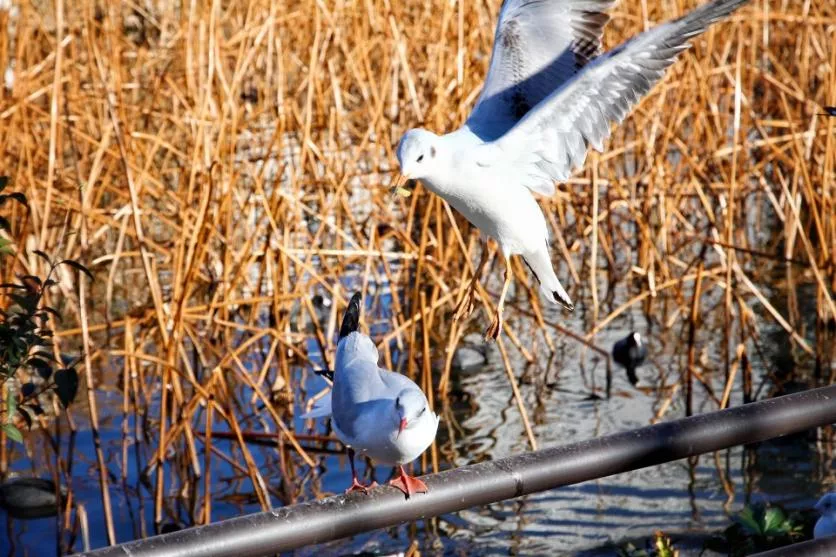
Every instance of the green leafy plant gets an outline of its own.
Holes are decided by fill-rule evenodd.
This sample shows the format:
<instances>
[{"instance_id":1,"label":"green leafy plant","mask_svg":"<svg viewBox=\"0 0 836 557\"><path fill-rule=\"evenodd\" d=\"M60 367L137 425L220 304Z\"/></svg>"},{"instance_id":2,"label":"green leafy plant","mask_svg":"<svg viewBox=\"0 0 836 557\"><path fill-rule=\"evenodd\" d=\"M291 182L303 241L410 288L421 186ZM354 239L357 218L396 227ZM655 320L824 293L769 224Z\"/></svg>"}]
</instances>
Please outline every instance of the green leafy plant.
<instances>
[{"instance_id":1,"label":"green leafy plant","mask_svg":"<svg viewBox=\"0 0 836 557\"><path fill-rule=\"evenodd\" d=\"M10 439L22 442L22 434L14 423L17 415L31 428L33 417L45 413L39 401L45 393L53 393L64 408L68 407L77 393L79 381L75 364L65 365L53 355L52 330L49 326L50 318L60 318L58 311L44 304L44 296L48 289L56 284L53 276L57 268L63 265L69 266L92 277L88 269L74 260L52 261L46 253L37 250L32 252L47 262L48 270L45 280L33 275L17 275L18 282L0 284L0 288L5 290L9 304L0 309L0 386L5 386L6 395L3 410L0 414L0 427ZM0 207L10 198L25 204L27 199L20 193L0 194ZM0 228L9 229L9 222L0 216ZM0 192L6 187L8 180L0 176Z\"/></svg>"},{"instance_id":2,"label":"green leafy plant","mask_svg":"<svg viewBox=\"0 0 836 557\"><path fill-rule=\"evenodd\" d=\"M784 546L798 541L806 537L809 529L809 519L801 513L796 512L788 514L778 506L768 506L760 504L748 506L732 517L733 524L724 531L724 537L709 545L708 549L716 549L713 545L717 546L733 556L744 555Z\"/></svg>"}]
</instances>

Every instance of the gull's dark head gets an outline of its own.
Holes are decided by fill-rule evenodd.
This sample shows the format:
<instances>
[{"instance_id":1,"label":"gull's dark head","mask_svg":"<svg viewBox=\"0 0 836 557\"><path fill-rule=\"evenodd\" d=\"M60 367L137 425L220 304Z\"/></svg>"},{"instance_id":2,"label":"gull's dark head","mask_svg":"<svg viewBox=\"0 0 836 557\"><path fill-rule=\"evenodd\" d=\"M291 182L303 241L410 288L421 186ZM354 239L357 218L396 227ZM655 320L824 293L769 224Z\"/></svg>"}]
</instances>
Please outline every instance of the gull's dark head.
<instances>
[{"instance_id":1,"label":"gull's dark head","mask_svg":"<svg viewBox=\"0 0 836 557\"><path fill-rule=\"evenodd\" d=\"M402 175L408 180L426 179L431 176L439 155L438 141L439 137L435 134L425 129L417 128L408 131L400 140L397 150L397 156Z\"/></svg>"},{"instance_id":2,"label":"gull's dark head","mask_svg":"<svg viewBox=\"0 0 836 557\"><path fill-rule=\"evenodd\" d=\"M346 310L339 333L339 340L344 338L353 332L357 331L359 327L360 311L360 305L362 298L361 294L357 291L352 297Z\"/></svg>"}]
</instances>

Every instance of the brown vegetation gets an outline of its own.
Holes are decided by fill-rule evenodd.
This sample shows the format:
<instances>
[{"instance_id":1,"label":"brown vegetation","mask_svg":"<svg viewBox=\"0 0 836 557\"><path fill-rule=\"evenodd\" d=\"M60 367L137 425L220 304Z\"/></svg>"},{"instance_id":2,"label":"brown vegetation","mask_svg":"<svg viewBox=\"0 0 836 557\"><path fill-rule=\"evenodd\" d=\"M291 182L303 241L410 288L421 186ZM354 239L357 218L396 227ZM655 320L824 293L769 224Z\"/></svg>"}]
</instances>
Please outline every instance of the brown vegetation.
<instances>
[{"instance_id":1,"label":"brown vegetation","mask_svg":"<svg viewBox=\"0 0 836 557\"><path fill-rule=\"evenodd\" d=\"M420 379L440 407L448 387L452 353L464 333L485 328L496 292L490 279L480 297L484 307L463 324L450 319L478 257L478 238L458 214L424 190L406 200L390 195L394 147L403 131L420 123L436 131L451 130L467 117L486 71L499 2L354 0L319 1L109 2L23 2L17 15L1 11L0 70L14 63L12 88L0 91L0 169L29 200L30 210L4 206L19 251L2 259L1 279L44 271L34 249L85 263L97 278L92 283L66 268L50 300L66 316L55 351L85 350L87 404L75 408L97 429L97 392L119 389L125 415L136 415L134 432L123 422L122 478L138 458L155 495L156 521L164 520L169 493L185 494L196 523L212 520L213 467L225 462L252 481L255 497L266 509L272 500L293 501L310 481L322 439L301 436L292 423L301 380L322 363L308 354L317 345L326 365L333 354L334 328L352 289L363 290L373 301L365 322L376 334L385 363ZM518 262L501 355L514 390L517 384L509 353L545 362L557 341L597 343L596 336L627 311L644 311L659 328L676 330L683 375L663 378L656 414L661 418L673 398L704 388L719 407L728 405L733 382L743 381L745 396L755 396L748 364L763 355L762 325L773 322L785 331L793 355L828 383L833 371L836 265L836 119L816 115L836 100L836 4L828 0L797 2L759 0L700 37L607 144L553 199L541 200L552 227L554 256L576 302L583 329L565 330L540 303L535 283ZM695 6L688 2L620 2L605 35L605 47ZM279 486L266 483L250 449L255 429L269 434L283 478ZM213 426L237 442L229 452L217 447ZM335 300L323 316L312 295ZM440 451L434 446L424 465L437 469ZM616 284L627 287L626 299L613 299Z\"/></svg>"}]
</instances>

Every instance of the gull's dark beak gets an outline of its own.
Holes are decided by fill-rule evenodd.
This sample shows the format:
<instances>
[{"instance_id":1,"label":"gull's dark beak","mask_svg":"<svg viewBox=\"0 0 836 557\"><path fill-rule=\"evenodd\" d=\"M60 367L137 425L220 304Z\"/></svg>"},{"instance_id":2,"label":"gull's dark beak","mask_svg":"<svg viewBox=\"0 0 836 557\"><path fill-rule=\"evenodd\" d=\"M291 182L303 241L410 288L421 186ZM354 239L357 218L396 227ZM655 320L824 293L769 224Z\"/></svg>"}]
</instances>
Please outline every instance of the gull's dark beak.
<instances>
[{"instance_id":1,"label":"gull's dark beak","mask_svg":"<svg viewBox=\"0 0 836 557\"><path fill-rule=\"evenodd\" d=\"M398 434L398 438L403 431L407 426L407 419L405 418L401 418L399 426Z\"/></svg>"}]
</instances>

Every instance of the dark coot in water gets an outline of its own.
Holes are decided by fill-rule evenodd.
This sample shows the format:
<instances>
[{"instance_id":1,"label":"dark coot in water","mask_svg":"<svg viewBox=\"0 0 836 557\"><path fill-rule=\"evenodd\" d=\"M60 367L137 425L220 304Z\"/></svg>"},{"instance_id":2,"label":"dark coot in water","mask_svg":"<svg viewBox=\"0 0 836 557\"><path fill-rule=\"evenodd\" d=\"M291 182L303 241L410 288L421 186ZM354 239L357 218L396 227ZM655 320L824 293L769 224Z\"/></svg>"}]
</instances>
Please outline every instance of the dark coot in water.
<instances>
[{"instance_id":1,"label":"dark coot in water","mask_svg":"<svg viewBox=\"0 0 836 557\"><path fill-rule=\"evenodd\" d=\"M0 484L0 507L7 511L11 517L19 519L33 519L54 516L58 513L58 504L54 482L47 479L20 477L10 479Z\"/></svg>"},{"instance_id":2,"label":"dark coot in water","mask_svg":"<svg viewBox=\"0 0 836 557\"><path fill-rule=\"evenodd\" d=\"M638 381L635 369L643 363L647 355L647 351L646 344L639 333L633 331L631 334L615 343L612 350L613 359L619 364L625 368L630 383L635 386Z\"/></svg>"}]
</instances>

